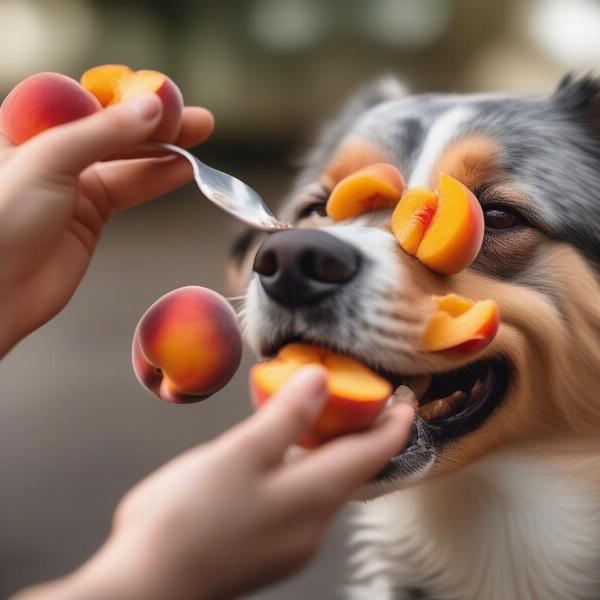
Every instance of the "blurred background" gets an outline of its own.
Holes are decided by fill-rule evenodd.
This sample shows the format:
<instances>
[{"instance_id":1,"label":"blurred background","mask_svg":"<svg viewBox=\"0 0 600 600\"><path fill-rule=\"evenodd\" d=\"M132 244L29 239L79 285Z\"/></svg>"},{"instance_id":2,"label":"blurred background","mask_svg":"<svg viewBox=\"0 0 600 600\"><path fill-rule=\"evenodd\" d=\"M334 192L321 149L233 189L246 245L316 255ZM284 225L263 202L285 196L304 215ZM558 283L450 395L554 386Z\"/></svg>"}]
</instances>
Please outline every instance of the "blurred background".
<instances>
[{"instance_id":1,"label":"blurred background","mask_svg":"<svg viewBox=\"0 0 600 600\"><path fill-rule=\"evenodd\" d=\"M600 60L600 2L596 0L223 0L143 0L0 0L0 93L2 97L23 78L38 71L59 71L77 78L88 67L109 62L164 71L180 85L187 102L212 108L217 125L214 137L197 151L203 159L246 180L275 206L294 174L294 160L308 147L317 128L356 87L383 73L397 73L413 91L503 91L526 93L550 90L566 70L591 71ZM228 387L202 404L182 407L161 404L136 383L129 359L132 330L145 308L163 293L181 285L202 284L227 294L225 271L229 247L238 232L234 223L206 201L190 186L158 201L117 216L108 227L81 288L61 315L21 344L0 364L0 597L33 582L56 577L72 570L95 550L107 535L113 506L130 485L180 451L208 439L250 413L246 381L252 358L247 351L243 366ZM253 595L253 599L332 599L345 573L348 510L337 519L317 560L305 572L285 583Z\"/></svg>"}]
</instances>

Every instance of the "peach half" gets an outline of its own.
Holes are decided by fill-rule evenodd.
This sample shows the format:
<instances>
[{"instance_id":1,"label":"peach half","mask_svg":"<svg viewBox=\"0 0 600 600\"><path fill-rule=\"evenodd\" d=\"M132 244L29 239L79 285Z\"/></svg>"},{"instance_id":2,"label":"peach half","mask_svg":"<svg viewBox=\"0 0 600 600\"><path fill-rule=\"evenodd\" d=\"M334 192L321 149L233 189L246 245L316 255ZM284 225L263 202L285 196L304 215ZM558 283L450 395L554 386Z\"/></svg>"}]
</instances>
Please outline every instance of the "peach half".
<instances>
[{"instance_id":1,"label":"peach half","mask_svg":"<svg viewBox=\"0 0 600 600\"><path fill-rule=\"evenodd\" d=\"M398 203L392 215L391 228L401 247L408 253L415 256L425 265L435 272L446 275L456 274L466 268L475 258L479 252L484 234L484 217L480 204L472 193L461 183L448 175L441 173L437 193L421 188L412 188L406 192Z\"/></svg>"},{"instance_id":2,"label":"peach half","mask_svg":"<svg viewBox=\"0 0 600 600\"><path fill-rule=\"evenodd\" d=\"M400 199L405 185L402 175L398 169L389 163L378 163L363 168L342 179L334 188L328 200L326 207L327 214L336 221L354 218L366 212L394 207Z\"/></svg>"},{"instance_id":3,"label":"peach half","mask_svg":"<svg viewBox=\"0 0 600 600\"><path fill-rule=\"evenodd\" d=\"M317 364L323 366L327 372L328 399L311 432L302 438L298 443L302 446L308 448L316 447L327 440L342 434L363 430L370 426L383 409L393 390L391 384L368 368L352 358L331 352L323 348L306 344L294 343L283 347L275 358L257 364L251 369L250 379L255 405L260 408L298 370L307 364Z\"/></svg>"},{"instance_id":4,"label":"peach half","mask_svg":"<svg viewBox=\"0 0 600 600\"><path fill-rule=\"evenodd\" d=\"M110 64L93 67L85 72L81 78L81 85L95 96L104 107L115 104L128 101L147 92L157 93L163 104L163 116L152 137L157 140L169 142L174 140L179 130L181 115L183 107L183 99L180 90L172 80L162 73L152 70L143 70L135 71L124 65L115 65Z\"/></svg>"},{"instance_id":5,"label":"peach half","mask_svg":"<svg viewBox=\"0 0 600 600\"><path fill-rule=\"evenodd\" d=\"M157 300L142 316L135 330L132 347L132 360L134 371L141 384L164 401L175 403L189 403L203 400L223 387L235 373L241 360L242 343L235 312L224 298L215 292L204 287L188 286L171 291Z\"/></svg>"},{"instance_id":6,"label":"peach half","mask_svg":"<svg viewBox=\"0 0 600 600\"><path fill-rule=\"evenodd\" d=\"M96 97L72 79L62 74L45 72L30 76L15 86L5 99L0 108L0 130L13 144L20 144L48 129L89 115L103 108Z\"/></svg>"},{"instance_id":7,"label":"peach half","mask_svg":"<svg viewBox=\"0 0 600 600\"><path fill-rule=\"evenodd\" d=\"M499 311L496 303L491 300L475 301L453 294L440 297L433 297L437 310L428 320L423 338L424 347L430 352L442 352L451 356L460 358L476 354L485 348L495 338L499 325Z\"/></svg>"}]
</instances>

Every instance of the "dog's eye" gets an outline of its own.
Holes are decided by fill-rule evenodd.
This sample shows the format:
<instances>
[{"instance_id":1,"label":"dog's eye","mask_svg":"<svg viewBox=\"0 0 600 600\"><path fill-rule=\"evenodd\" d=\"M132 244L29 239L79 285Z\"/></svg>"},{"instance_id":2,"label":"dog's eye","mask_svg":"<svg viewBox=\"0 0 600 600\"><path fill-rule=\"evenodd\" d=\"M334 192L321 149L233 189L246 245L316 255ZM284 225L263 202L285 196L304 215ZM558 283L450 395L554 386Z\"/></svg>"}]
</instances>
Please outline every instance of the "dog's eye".
<instances>
[{"instance_id":1,"label":"dog's eye","mask_svg":"<svg viewBox=\"0 0 600 600\"><path fill-rule=\"evenodd\" d=\"M309 204L302 209L297 217L300 219L312 217L327 217L326 206L326 201L320 200L321 201L316 201Z\"/></svg>"},{"instance_id":2,"label":"dog's eye","mask_svg":"<svg viewBox=\"0 0 600 600\"><path fill-rule=\"evenodd\" d=\"M494 206L485 208L484 209L484 213L485 225L487 229L496 230L504 230L516 227L525 223L524 219L517 213L506 207L500 206Z\"/></svg>"}]
</instances>

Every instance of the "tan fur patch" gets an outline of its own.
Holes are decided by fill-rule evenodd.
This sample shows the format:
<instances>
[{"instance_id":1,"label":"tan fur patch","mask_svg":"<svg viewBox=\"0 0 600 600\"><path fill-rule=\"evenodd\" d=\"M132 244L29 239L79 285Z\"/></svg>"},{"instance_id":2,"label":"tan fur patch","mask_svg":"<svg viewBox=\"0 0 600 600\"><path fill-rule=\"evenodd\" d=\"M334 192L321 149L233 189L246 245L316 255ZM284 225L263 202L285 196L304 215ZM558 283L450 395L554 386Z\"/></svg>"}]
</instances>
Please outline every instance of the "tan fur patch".
<instances>
[{"instance_id":1,"label":"tan fur patch","mask_svg":"<svg viewBox=\"0 0 600 600\"><path fill-rule=\"evenodd\" d=\"M510 391L503 403L480 428L450 445L442 454L435 470L436 475L452 472L502 446L565 438L575 439L596 438L600 435L600 403L597 392L600 379L600 287L596 276L583 258L568 244L549 243L543 257L536 266L536 273L547 281L548 291L552 293L554 302L541 292L527 287L499 281L468 271L452 278L450 285L458 293L477 298L491 297L499 304L501 318L501 327L497 337L485 354L490 355L499 352L507 356L515 367Z\"/></svg>"},{"instance_id":2,"label":"tan fur patch","mask_svg":"<svg viewBox=\"0 0 600 600\"><path fill-rule=\"evenodd\" d=\"M439 159L431 174L429 184L431 189L435 189L437 185L437 179L440 173L445 173L457 179L472 191L480 183L496 179L500 173L497 159L499 150L495 142L489 138L481 135L467 137L460 140L448 148Z\"/></svg>"},{"instance_id":3,"label":"tan fur patch","mask_svg":"<svg viewBox=\"0 0 600 600\"><path fill-rule=\"evenodd\" d=\"M384 162L388 162L389 158L384 150L376 144L368 140L362 138L352 137L342 144L340 148L329 163L321 176L321 182L331 191L337 183L349 175L369 165Z\"/></svg>"}]
</instances>

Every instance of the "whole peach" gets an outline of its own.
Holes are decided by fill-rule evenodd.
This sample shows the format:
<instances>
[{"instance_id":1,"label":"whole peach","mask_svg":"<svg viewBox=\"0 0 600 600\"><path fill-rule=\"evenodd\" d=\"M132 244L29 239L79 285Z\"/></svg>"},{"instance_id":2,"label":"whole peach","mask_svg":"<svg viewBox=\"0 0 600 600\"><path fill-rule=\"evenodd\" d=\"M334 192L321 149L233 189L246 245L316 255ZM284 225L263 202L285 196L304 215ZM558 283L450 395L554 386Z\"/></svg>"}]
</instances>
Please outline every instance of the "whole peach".
<instances>
[{"instance_id":1,"label":"whole peach","mask_svg":"<svg viewBox=\"0 0 600 600\"><path fill-rule=\"evenodd\" d=\"M86 90L76 81L64 75L50 72L44 72L30 76L18 84L6 97L0 108L0 129L14 144L20 144L45 130L89 115L101 109L101 105L95 96Z\"/></svg>"},{"instance_id":2,"label":"whole peach","mask_svg":"<svg viewBox=\"0 0 600 600\"><path fill-rule=\"evenodd\" d=\"M242 343L235 312L224 298L210 289L194 286L188 286L171 291L157 300L142 316L134 333L132 349L132 360L135 373L141 384L164 401L175 403L189 403L203 400L223 387L235 373L241 361Z\"/></svg>"}]
</instances>

